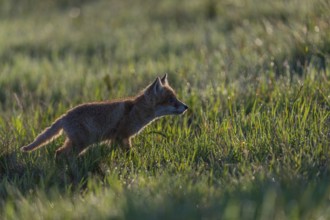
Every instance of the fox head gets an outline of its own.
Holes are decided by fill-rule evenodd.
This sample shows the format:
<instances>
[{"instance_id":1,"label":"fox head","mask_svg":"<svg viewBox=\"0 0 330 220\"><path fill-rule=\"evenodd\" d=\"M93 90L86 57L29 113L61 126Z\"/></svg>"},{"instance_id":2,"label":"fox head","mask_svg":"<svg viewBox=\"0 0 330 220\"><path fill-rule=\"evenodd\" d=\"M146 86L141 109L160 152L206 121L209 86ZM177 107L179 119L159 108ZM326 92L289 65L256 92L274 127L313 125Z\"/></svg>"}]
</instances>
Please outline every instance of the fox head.
<instances>
[{"instance_id":1,"label":"fox head","mask_svg":"<svg viewBox=\"0 0 330 220\"><path fill-rule=\"evenodd\" d=\"M182 102L177 98L175 93L168 83L167 77L167 73L160 79L158 76L155 81L150 85L147 88L144 92L144 96L148 103L148 105L152 106L155 112L156 117L159 117L167 115L177 114L181 114L185 112L188 108L188 106Z\"/></svg>"}]
</instances>

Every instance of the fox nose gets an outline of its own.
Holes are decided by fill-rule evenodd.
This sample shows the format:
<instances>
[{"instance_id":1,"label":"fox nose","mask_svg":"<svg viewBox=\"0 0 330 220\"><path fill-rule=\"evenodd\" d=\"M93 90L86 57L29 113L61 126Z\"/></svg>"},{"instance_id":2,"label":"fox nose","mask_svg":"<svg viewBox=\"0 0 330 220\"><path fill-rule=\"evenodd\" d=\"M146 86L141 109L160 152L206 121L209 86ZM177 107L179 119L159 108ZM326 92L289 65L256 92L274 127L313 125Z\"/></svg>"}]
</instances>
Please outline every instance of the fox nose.
<instances>
[{"instance_id":1,"label":"fox nose","mask_svg":"<svg viewBox=\"0 0 330 220\"><path fill-rule=\"evenodd\" d=\"M184 109L187 110L188 108L188 106L184 104Z\"/></svg>"}]
</instances>

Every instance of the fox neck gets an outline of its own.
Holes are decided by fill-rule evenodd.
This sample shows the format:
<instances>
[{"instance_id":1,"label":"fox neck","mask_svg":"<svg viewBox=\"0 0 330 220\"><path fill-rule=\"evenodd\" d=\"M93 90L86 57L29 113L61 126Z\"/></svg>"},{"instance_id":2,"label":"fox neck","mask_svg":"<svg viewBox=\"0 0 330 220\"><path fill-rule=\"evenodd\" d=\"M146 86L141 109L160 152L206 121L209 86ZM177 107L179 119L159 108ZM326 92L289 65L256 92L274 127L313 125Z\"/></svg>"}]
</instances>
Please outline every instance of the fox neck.
<instances>
[{"instance_id":1,"label":"fox neck","mask_svg":"<svg viewBox=\"0 0 330 220\"><path fill-rule=\"evenodd\" d=\"M155 109L153 105L149 104L144 95L141 95L135 98L134 106L132 110L132 113L136 119L140 119L140 122L143 124L147 124L151 121L157 118ZM145 123L142 123L143 122Z\"/></svg>"},{"instance_id":2,"label":"fox neck","mask_svg":"<svg viewBox=\"0 0 330 220\"><path fill-rule=\"evenodd\" d=\"M129 133L128 136L133 136L143 130L143 128L157 118L154 107L148 103L149 102L145 99L144 95L140 95L133 99L131 103L131 109L129 112L128 116L125 121L127 123L125 127L129 130L126 131Z\"/></svg>"}]
</instances>

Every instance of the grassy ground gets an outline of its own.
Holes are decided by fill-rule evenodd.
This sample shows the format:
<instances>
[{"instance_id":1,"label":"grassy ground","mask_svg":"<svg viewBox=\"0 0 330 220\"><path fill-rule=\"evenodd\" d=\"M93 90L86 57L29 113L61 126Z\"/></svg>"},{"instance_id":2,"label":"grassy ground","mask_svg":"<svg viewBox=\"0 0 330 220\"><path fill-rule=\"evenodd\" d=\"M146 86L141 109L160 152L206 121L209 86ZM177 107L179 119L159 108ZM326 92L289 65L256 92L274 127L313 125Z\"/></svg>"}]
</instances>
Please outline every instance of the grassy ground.
<instances>
[{"instance_id":1,"label":"grassy ground","mask_svg":"<svg viewBox=\"0 0 330 220\"><path fill-rule=\"evenodd\" d=\"M276 1L238 0L207 1L197 0L171 1L134 0L117 1L15 0L0 0L0 219L330 219L330 67L330 2L326 0ZM176 90L180 99L189 104L190 110L183 116L166 117L152 124L133 140L134 150L128 153L101 144L90 149L84 156L63 166L55 165L54 152L63 141L63 137L33 153L25 154L19 151L20 147L27 144L56 118L70 108L83 102L110 99L134 95L159 75L169 73L169 82Z\"/></svg>"}]
</instances>

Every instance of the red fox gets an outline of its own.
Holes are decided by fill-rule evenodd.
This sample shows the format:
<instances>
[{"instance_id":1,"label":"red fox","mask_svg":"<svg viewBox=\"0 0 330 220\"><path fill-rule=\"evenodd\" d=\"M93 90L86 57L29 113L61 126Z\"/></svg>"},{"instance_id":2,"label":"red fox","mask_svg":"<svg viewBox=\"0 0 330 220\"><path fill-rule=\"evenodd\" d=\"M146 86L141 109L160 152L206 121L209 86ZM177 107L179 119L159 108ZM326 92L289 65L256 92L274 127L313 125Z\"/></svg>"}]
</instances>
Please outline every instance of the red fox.
<instances>
[{"instance_id":1,"label":"red fox","mask_svg":"<svg viewBox=\"0 0 330 220\"><path fill-rule=\"evenodd\" d=\"M112 101L96 102L83 104L73 108L63 115L58 118L51 126L47 128L40 134L36 138L31 144L22 147L21 150L25 152L34 150L43 146L59 136L60 136L63 130L67 137L62 147L56 150L55 156L64 155L68 156L74 154L80 155L88 146L101 141L112 141L127 149L131 149L131 138L138 133L150 123L156 119L165 115L180 114L184 113L189 107L185 104L178 100L174 91L168 83L166 73L161 79L157 76L156 80L135 97Z\"/></svg>"}]
</instances>

